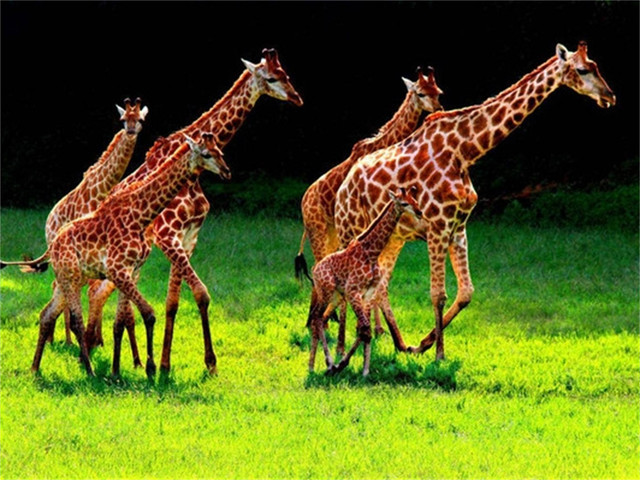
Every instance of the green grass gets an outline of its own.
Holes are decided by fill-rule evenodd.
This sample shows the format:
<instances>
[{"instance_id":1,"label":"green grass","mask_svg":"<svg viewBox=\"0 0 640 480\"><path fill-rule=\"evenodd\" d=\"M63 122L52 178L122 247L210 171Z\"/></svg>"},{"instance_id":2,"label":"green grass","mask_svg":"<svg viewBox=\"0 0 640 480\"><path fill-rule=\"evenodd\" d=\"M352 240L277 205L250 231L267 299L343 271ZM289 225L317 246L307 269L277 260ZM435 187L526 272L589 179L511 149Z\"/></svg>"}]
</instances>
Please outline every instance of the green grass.
<instances>
[{"instance_id":1,"label":"green grass","mask_svg":"<svg viewBox=\"0 0 640 480\"><path fill-rule=\"evenodd\" d=\"M175 331L171 378L149 383L142 369L134 369L125 340L121 379L109 378L115 298L110 300L105 315L105 346L91 354L97 377L87 378L77 361L77 347L64 345L61 321L57 327L55 344L45 349L40 376L28 372L37 339L38 313L49 298L53 272L29 277L7 267L0 275L0 478L624 478L640 478L639 417L640 370L638 256L638 234L601 229L534 228L472 222L469 227L470 263L476 291L472 304L448 327L445 337L447 360L436 365L433 350L419 357L395 353L389 334L374 340L371 378L361 379L361 353L343 373L333 378L306 372L309 341L305 326L310 290L306 285L301 289L293 278L293 261L302 231L297 221L226 214L209 216L192 262L212 293L211 320L219 371L216 377L205 376L200 321L190 293L185 286ZM413 242L402 252L392 282L391 301L406 342L414 345L434 326L428 291L428 264L425 245ZM44 249L43 227L47 212L2 209L1 258L20 258L24 252L37 257ZM160 357L168 263L156 249L143 269L140 289L159 314L155 338L156 361ZM137 330L140 347L144 351L144 328L139 320ZM455 295L455 280L449 270L448 287L451 298ZM353 339L353 317L349 316L348 341ZM329 331L333 347L337 327L332 323Z\"/></svg>"}]
</instances>

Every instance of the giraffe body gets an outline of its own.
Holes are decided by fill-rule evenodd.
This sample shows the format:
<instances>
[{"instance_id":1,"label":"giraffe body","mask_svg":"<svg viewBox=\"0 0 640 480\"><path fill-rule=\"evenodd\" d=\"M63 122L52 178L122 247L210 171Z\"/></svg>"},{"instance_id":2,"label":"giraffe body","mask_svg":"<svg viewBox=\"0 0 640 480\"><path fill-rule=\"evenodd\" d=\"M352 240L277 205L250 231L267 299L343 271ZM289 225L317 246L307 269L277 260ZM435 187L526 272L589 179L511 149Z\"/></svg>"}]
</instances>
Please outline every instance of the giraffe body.
<instances>
[{"instance_id":1,"label":"giraffe body","mask_svg":"<svg viewBox=\"0 0 640 480\"><path fill-rule=\"evenodd\" d=\"M315 265L313 272L314 281L309 315L307 325L311 331L312 341L309 363L309 370L313 371L318 340L322 341L326 362L330 372L334 373L345 368L360 342L364 342L365 346L363 376L369 373L371 329L370 324L371 301L381 277L378 265L378 258L396 227L399 220L404 213L409 213L415 218L419 218L421 214L414 198L401 189L396 195L391 194L392 198L365 231L350 243L345 249L328 255ZM335 368L324 335L324 322L342 297L350 303L358 321L357 326L358 338L348 353Z\"/></svg>"},{"instance_id":2,"label":"giraffe body","mask_svg":"<svg viewBox=\"0 0 640 480\"><path fill-rule=\"evenodd\" d=\"M88 348L84 338L84 330L80 297L81 288L91 279L109 279L120 290L121 296L118 306L118 314L114 327L114 345L113 374L119 374L120 347L122 336L129 312L125 309L129 301L134 303L143 317L147 333L147 373L150 377L156 371L153 356L153 328L155 321L153 309L138 291L136 284L139 270L150 252L151 245L145 237L145 231L157 216L175 196L187 181L192 180L205 169L229 178L229 171L212 138L204 138L202 148L190 140L175 151L169 160L142 181L133 183L129 187L109 196L93 213L69 223L62 228L48 249L51 264L56 276L56 284L52 299L41 313L39 337L32 366L33 372L39 369L45 342L55 319L65 307L69 307L71 328L81 347L81 360L89 374L93 374L88 355Z\"/></svg>"},{"instance_id":3,"label":"giraffe body","mask_svg":"<svg viewBox=\"0 0 640 480\"><path fill-rule=\"evenodd\" d=\"M615 104L615 96L598 72L597 65L587 58L586 44L581 43L574 54L558 44L556 55L501 93L479 105L458 110L433 114L427 118L421 127L403 141L364 157L352 168L338 192L335 220L341 244L345 244L366 227L368 223L384 206L383 192L391 188L417 188L416 198L425 218L419 222L407 217L402 219L380 257L382 275L377 294L377 301L388 305L387 286L397 258L405 242L420 239L428 242L431 282L430 293L436 319L436 327L417 348L411 347L410 351L423 352L436 343L436 359L445 357L442 330L471 300L473 286L470 278L467 254L466 222L477 200L469 175L469 169L475 162L504 139L560 85L565 85L596 100L601 108ZM445 258L448 253L458 284L457 296L452 306L443 314L446 297L444 278L445 274Z\"/></svg>"},{"instance_id":4,"label":"giraffe body","mask_svg":"<svg viewBox=\"0 0 640 480\"><path fill-rule=\"evenodd\" d=\"M190 264L190 258L197 243L198 232L208 213L210 207L198 180L188 182L153 223L146 233L171 262L171 267L166 304L166 317L161 368L164 372L170 371L170 356L175 318L179 306L180 288L184 279L192 291L200 312L205 346L205 363L211 373L216 369L209 327L208 309L210 296L206 287ZM288 76L280 64L276 50L264 49L262 62L256 65L244 60L246 69L222 99L190 125L156 142L147 153L144 163L113 190L125 189L132 183L144 178L165 161L183 141L185 134L197 141L205 134L212 134L221 149L231 140L259 98L265 94L281 100L286 100L298 106L302 105L302 100L291 84ZM103 305L116 287L105 280L91 295L91 308L88 330L95 329L101 322Z\"/></svg>"},{"instance_id":5,"label":"giraffe body","mask_svg":"<svg viewBox=\"0 0 640 480\"><path fill-rule=\"evenodd\" d=\"M389 122L382 126L375 136L358 142L353 146L350 157L327 172L315 181L306 191L302 199L301 206L304 230L296 263L298 266L296 274L300 277L300 272L307 269L303 254L305 238L308 238L315 261L318 262L340 247L334 220L336 196L338 190L353 165L361 158L367 154L396 143L405 138L414 131L423 112L443 110L438 97L444 92L437 86L433 69L428 67L426 76L418 68L418 79L415 83L407 79L403 78L408 91L401 105ZM385 318L397 349L404 351L406 347L390 311L384 311ZM344 353L344 333L346 317L345 308L341 308L340 313L337 351L340 355ZM383 333L376 310L376 333Z\"/></svg>"}]
</instances>

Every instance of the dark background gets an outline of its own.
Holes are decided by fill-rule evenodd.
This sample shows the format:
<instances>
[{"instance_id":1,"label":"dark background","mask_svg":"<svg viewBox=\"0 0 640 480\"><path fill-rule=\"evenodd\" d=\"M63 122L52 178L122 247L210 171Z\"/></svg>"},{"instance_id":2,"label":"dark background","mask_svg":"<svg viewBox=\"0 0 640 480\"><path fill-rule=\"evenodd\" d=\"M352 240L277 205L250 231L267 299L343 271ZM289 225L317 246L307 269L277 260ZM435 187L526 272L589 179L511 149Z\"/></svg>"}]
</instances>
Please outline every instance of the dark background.
<instances>
[{"instance_id":1,"label":"dark background","mask_svg":"<svg viewBox=\"0 0 640 480\"><path fill-rule=\"evenodd\" d=\"M639 2L193 2L4 2L0 2L2 26L1 53L1 201L3 206L52 205L78 183L84 171L96 161L120 126L114 104L139 95L150 110L128 171L137 167L157 136L166 135L190 123L222 97L243 70L242 58L258 63L264 47L277 47L281 62L306 104L300 108L264 96L224 152L237 182L259 177L269 184L290 176L307 184L347 157L354 142L372 134L393 115L407 93L400 77L414 79L417 65L434 66L438 84L446 92L440 99L447 110L476 104L500 92L553 55L558 42L574 51L582 38L589 42L589 54L617 96L618 104L609 110L600 109L595 102L562 86L513 134L475 166L471 176L482 199L510 195L529 185L559 183L578 190L638 181L639 117ZM221 183L208 174L203 176L203 184Z\"/></svg>"}]
</instances>

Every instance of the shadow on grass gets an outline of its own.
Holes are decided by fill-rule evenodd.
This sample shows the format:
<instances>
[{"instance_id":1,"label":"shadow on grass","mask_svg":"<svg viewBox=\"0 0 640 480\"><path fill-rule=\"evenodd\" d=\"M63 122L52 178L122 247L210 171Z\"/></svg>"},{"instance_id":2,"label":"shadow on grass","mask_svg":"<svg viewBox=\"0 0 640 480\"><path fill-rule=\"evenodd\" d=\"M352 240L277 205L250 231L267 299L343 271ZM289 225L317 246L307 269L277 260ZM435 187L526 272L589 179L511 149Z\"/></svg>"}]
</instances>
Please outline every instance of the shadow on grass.
<instances>
[{"instance_id":1,"label":"shadow on grass","mask_svg":"<svg viewBox=\"0 0 640 480\"><path fill-rule=\"evenodd\" d=\"M461 367L460 360L434 362L425 365L415 357L409 357L404 361L399 361L399 355L405 354L377 355L372 351L370 373L366 378L362 376L362 366L349 366L339 373L331 376L326 375L324 369L318 372L310 373L305 382L305 388L323 388L339 386L364 387L379 384L402 385L448 392L456 391L458 387L456 377L457 372Z\"/></svg>"},{"instance_id":2,"label":"shadow on grass","mask_svg":"<svg viewBox=\"0 0 640 480\"><path fill-rule=\"evenodd\" d=\"M317 372L310 373L305 381L305 388L321 388L340 385L355 386L363 386L379 384L404 385L450 392L458 389L456 377L457 372L461 367L460 360L433 362L425 365L424 357L401 353L387 354L377 354L374 341L372 351L369 377L362 377L362 367L350 365L341 372L331 376L325 375L324 357L320 346L316 360ZM308 333L291 332L289 343L302 351L310 351L310 337ZM331 350L335 350L336 339L327 332L327 342ZM362 355L362 346L354 356Z\"/></svg>"},{"instance_id":3,"label":"shadow on grass","mask_svg":"<svg viewBox=\"0 0 640 480\"><path fill-rule=\"evenodd\" d=\"M55 372L44 375L39 372L34 375L34 380L38 389L54 395L65 396L81 396L89 394L94 395L120 397L128 395L143 395L157 398L157 402L168 401L176 401L182 404L195 403L202 403L206 404L217 403L223 399L223 394L212 392L208 389L202 387L216 377L205 372L196 379L185 381L177 381L169 374L157 373L153 379L138 376L132 377L127 371L116 377L111 374L111 365L109 360L105 358L92 358L95 376L87 376L79 363L78 368L84 377L71 379Z\"/></svg>"}]
</instances>

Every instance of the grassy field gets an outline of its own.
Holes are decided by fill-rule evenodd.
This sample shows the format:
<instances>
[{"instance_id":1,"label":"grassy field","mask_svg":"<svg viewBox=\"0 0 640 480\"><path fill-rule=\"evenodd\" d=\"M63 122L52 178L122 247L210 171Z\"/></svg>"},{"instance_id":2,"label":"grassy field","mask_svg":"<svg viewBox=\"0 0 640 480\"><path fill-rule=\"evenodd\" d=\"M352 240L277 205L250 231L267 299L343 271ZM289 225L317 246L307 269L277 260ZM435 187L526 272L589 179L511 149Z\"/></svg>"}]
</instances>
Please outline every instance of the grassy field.
<instances>
[{"instance_id":1,"label":"grassy field","mask_svg":"<svg viewBox=\"0 0 640 480\"><path fill-rule=\"evenodd\" d=\"M39 377L29 371L37 337L39 311L49 299L53 272L28 277L9 267L0 273L1 314L0 337L0 477L5 478L544 478L640 478L639 415L640 371L638 235L603 229L542 229L470 222L470 261L476 292L472 304L445 330L446 360L436 365L432 349L420 357L395 353L389 334L374 340L371 377L361 379L362 356L358 353L348 370L333 378L307 373L309 339L305 326L310 286L299 287L293 278L293 263L301 233L298 221L226 214L209 216L192 262L212 293L211 319L219 372L214 378L205 375L201 330L196 307L186 286L176 324L171 375L167 381L148 382L142 369L134 369L125 340L121 379L109 377L115 297L108 302L104 328L105 346L91 355L97 378L87 378L77 361L77 346L66 346L60 321L54 345L46 347ZM391 301L406 341L415 345L434 325L428 292L428 261L424 244L414 243L404 249L392 280ZM2 209L2 259L20 258L24 252L37 256L44 250L43 227L47 212ZM159 314L154 344L159 362L168 263L156 249L144 268L140 288ZM139 320L137 329L140 346L144 352L144 328ZM449 271L449 297L455 296L455 280ZM347 340L353 339L354 321L350 315ZM329 330L333 340L337 330L334 323Z\"/></svg>"}]
</instances>

